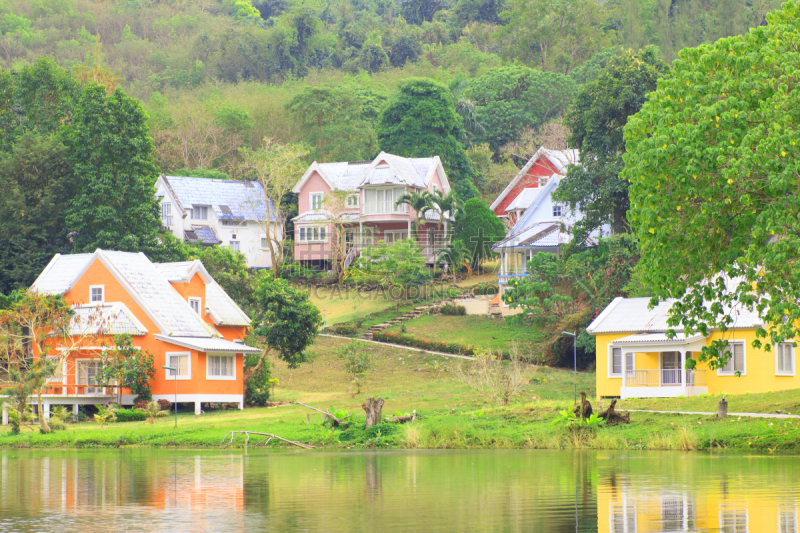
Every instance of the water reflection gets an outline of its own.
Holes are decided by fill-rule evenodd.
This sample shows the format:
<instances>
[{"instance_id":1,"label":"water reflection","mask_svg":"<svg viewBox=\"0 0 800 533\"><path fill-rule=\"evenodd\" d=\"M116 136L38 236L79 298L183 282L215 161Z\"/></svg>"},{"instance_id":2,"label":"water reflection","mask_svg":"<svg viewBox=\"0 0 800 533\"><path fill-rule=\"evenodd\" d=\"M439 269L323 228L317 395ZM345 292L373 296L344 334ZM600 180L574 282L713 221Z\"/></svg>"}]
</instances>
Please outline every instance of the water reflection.
<instances>
[{"instance_id":1,"label":"water reflection","mask_svg":"<svg viewBox=\"0 0 800 533\"><path fill-rule=\"evenodd\" d=\"M800 458L782 456L716 456L699 454L509 451L342 453L225 453L182 451L42 451L0 450L0 531L300 531L386 531L665 532L709 531L798 533L798 485L800 481Z\"/></svg>"}]
</instances>

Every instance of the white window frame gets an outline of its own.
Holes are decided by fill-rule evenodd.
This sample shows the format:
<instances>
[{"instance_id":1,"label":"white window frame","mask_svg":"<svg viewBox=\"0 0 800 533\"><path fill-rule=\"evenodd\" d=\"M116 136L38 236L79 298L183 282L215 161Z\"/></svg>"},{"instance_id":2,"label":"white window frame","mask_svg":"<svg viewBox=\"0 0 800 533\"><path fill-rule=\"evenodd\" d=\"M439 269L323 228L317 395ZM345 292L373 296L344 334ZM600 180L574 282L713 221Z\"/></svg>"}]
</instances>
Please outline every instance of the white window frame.
<instances>
[{"instance_id":1,"label":"white window frame","mask_svg":"<svg viewBox=\"0 0 800 533\"><path fill-rule=\"evenodd\" d=\"M84 384L80 383L80 365L86 363L99 363L99 368L102 369L102 359L97 357L86 357L75 359L75 385L86 385L87 387L83 389L83 394L101 394L104 387L103 387L98 384L92 385L89 383ZM91 393L88 392L88 387L99 389ZM97 374L95 374L95 381L97 382ZM89 380L87 374L87 382Z\"/></svg>"},{"instance_id":2,"label":"white window frame","mask_svg":"<svg viewBox=\"0 0 800 533\"><path fill-rule=\"evenodd\" d=\"M349 209L358 208L360 203L359 198L359 194L351 194L346 196L345 203L346 208Z\"/></svg>"},{"instance_id":3,"label":"white window frame","mask_svg":"<svg viewBox=\"0 0 800 533\"><path fill-rule=\"evenodd\" d=\"M740 531L740 526L744 525L744 531L749 533L749 508L742 509L734 508L728 502L723 502L719 507L719 521L720 531L729 531L732 526L735 531ZM743 513L744 523L738 523L739 513ZM734 517L735 523L729 525L727 522L730 517Z\"/></svg>"},{"instance_id":4,"label":"white window frame","mask_svg":"<svg viewBox=\"0 0 800 533\"><path fill-rule=\"evenodd\" d=\"M796 361L795 356L795 348L792 341L786 341L779 344L774 344L775 358L775 376L795 376ZM791 371L779 371L778 358L778 346L783 345L784 351L787 346L790 350Z\"/></svg>"},{"instance_id":5,"label":"white window frame","mask_svg":"<svg viewBox=\"0 0 800 533\"><path fill-rule=\"evenodd\" d=\"M731 346L731 357L729 361L731 365L731 371L725 371L721 368L717 368L716 372L718 376L732 376L736 377L736 371L734 367L734 359L733 348L731 345L738 343L742 344L743 357L742 358L744 368L740 373L741 376L745 376L747 367L747 342L743 340L735 339L728 340L728 346Z\"/></svg>"},{"instance_id":6,"label":"white window frame","mask_svg":"<svg viewBox=\"0 0 800 533\"><path fill-rule=\"evenodd\" d=\"M297 228L297 242L310 243L327 243L329 234L327 226L303 226ZM316 228L318 238L309 238L313 233ZM305 238L300 239L301 233L301 229ZM324 238L321 237L324 229Z\"/></svg>"},{"instance_id":7,"label":"white window frame","mask_svg":"<svg viewBox=\"0 0 800 533\"><path fill-rule=\"evenodd\" d=\"M561 205L559 204L553 204L552 207L552 215L554 218L557 217L562 217L563 215L563 210Z\"/></svg>"},{"instance_id":8,"label":"white window frame","mask_svg":"<svg viewBox=\"0 0 800 533\"><path fill-rule=\"evenodd\" d=\"M171 211L171 202L165 202L161 204L162 211L161 215L163 225L167 227L171 227L173 219Z\"/></svg>"},{"instance_id":9,"label":"white window frame","mask_svg":"<svg viewBox=\"0 0 800 533\"><path fill-rule=\"evenodd\" d=\"M165 352L165 366L170 366L170 356L187 356L187 374L179 374L177 377L177 380L191 380L192 370L191 371L192 362L191 351L183 351L181 352ZM165 379L168 381L174 381L176 378L174 375L170 375L171 370L164 369L165 375Z\"/></svg>"},{"instance_id":10,"label":"white window frame","mask_svg":"<svg viewBox=\"0 0 800 533\"><path fill-rule=\"evenodd\" d=\"M409 234L408 230L385 230L383 233L383 242L386 244L392 244L400 240L409 240ZM392 243L387 242L387 235L393 235ZM406 238L398 239L398 235L402 235L404 234Z\"/></svg>"},{"instance_id":11,"label":"white window frame","mask_svg":"<svg viewBox=\"0 0 800 533\"><path fill-rule=\"evenodd\" d=\"M205 205L193 205L192 207L191 220L208 220L208 210L209 206ZM201 212L205 216L199 216Z\"/></svg>"},{"instance_id":12,"label":"white window frame","mask_svg":"<svg viewBox=\"0 0 800 533\"><path fill-rule=\"evenodd\" d=\"M229 240L229 245L233 251L241 251L241 241L237 240L232 240L230 242Z\"/></svg>"},{"instance_id":13,"label":"white window frame","mask_svg":"<svg viewBox=\"0 0 800 533\"><path fill-rule=\"evenodd\" d=\"M89 300L90 304L105 304L105 296L104 285L90 285L89 290L90 288L90 296ZM93 293L94 289L100 289L101 293L101 299L98 301L93 300Z\"/></svg>"},{"instance_id":14,"label":"white window frame","mask_svg":"<svg viewBox=\"0 0 800 533\"><path fill-rule=\"evenodd\" d=\"M777 516L778 533L800 533L800 520L798 516L798 511L797 507L785 507L779 506ZM789 529L783 528L782 519L784 515L792 517L793 515L794 529Z\"/></svg>"},{"instance_id":15,"label":"white window frame","mask_svg":"<svg viewBox=\"0 0 800 533\"><path fill-rule=\"evenodd\" d=\"M197 316L202 316L202 299L198 297L189 297L188 300L189 304L193 311L194 311L199 315ZM197 303L197 309L194 308L193 303Z\"/></svg>"},{"instance_id":16,"label":"white window frame","mask_svg":"<svg viewBox=\"0 0 800 533\"><path fill-rule=\"evenodd\" d=\"M235 354L219 353L210 353L206 353L206 380L236 380L236 360L237 358ZM212 357L226 357L232 360L233 367L233 372L232 376L214 376L210 374L210 365Z\"/></svg>"},{"instance_id":17,"label":"white window frame","mask_svg":"<svg viewBox=\"0 0 800 533\"><path fill-rule=\"evenodd\" d=\"M380 187L365 189L364 191L365 199L362 214L367 215L403 214L408 213L408 205L404 203L399 205L395 205L394 192L395 189L400 189L402 193L399 198L408 193L408 189L404 187L393 186L391 187ZM367 193L375 190L375 202L367 202ZM388 203L385 198L386 196L386 191L392 191L392 200ZM383 191L384 199L380 201L377 199L378 191ZM382 210L386 205L390 206L388 210Z\"/></svg>"},{"instance_id":18,"label":"white window frame","mask_svg":"<svg viewBox=\"0 0 800 533\"><path fill-rule=\"evenodd\" d=\"M268 250L269 248L269 238L267 237L261 237L261 249L264 250Z\"/></svg>"},{"instance_id":19,"label":"white window frame","mask_svg":"<svg viewBox=\"0 0 800 533\"><path fill-rule=\"evenodd\" d=\"M608 349L608 378L621 378L624 376L625 362L625 355L622 348L609 346ZM620 373L613 373L614 363L613 365L614 350L620 350Z\"/></svg>"},{"instance_id":20,"label":"white window frame","mask_svg":"<svg viewBox=\"0 0 800 533\"><path fill-rule=\"evenodd\" d=\"M318 211L322 209L324 201L324 191L318 191L314 192L309 192L309 206L312 211ZM319 207L315 207L314 197L319 195L320 199L319 203Z\"/></svg>"}]
</instances>

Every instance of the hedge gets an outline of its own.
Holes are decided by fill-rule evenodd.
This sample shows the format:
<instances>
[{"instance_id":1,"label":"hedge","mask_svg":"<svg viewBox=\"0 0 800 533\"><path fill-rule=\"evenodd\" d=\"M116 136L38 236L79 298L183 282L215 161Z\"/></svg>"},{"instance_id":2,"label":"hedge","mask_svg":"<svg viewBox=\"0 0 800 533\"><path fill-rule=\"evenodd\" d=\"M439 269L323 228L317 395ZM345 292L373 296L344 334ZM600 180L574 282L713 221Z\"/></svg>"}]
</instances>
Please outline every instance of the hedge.
<instances>
[{"instance_id":1,"label":"hedge","mask_svg":"<svg viewBox=\"0 0 800 533\"><path fill-rule=\"evenodd\" d=\"M440 312L442 315L455 316L466 316L466 309L464 306L447 304L440 307Z\"/></svg>"},{"instance_id":2,"label":"hedge","mask_svg":"<svg viewBox=\"0 0 800 533\"><path fill-rule=\"evenodd\" d=\"M411 335L401 333L381 332L375 332L373 335L373 340L401 345L414 347L426 350L457 354L462 355L474 355L473 348L464 346L454 343L447 343L431 341L417 338Z\"/></svg>"},{"instance_id":3,"label":"hedge","mask_svg":"<svg viewBox=\"0 0 800 533\"><path fill-rule=\"evenodd\" d=\"M145 421L149 415L147 412L142 409L119 409L115 414L118 422Z\"/></svg>"},{"instance_id":4,"label":"hedge","mask_svg":"<svg viewBox=\"0 0 800 533\"><path fill-rule=\"evenodd\" d=\"M356 326L351 324L336 324L330 327L330 329L333 332L338 335L346 335L344 336L353 335L356 333Z\"/></svg>"}]
</instances>

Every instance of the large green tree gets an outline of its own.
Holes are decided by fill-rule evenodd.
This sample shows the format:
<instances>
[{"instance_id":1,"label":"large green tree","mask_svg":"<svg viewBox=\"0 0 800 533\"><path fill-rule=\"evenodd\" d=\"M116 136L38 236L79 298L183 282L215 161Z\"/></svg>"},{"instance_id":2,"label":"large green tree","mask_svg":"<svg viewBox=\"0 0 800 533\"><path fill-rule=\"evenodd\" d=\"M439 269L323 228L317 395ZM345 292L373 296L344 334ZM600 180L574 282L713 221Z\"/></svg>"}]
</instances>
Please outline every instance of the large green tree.
<instances>
[{"instance_id":1,"label":"large green tree","mask_svg":"<svg viewBox=\"0 0 800 533\"><path fill-rule=\"evenodd\" d=\"M626 152L624 178L630 181L630 220L640 240L641 270L655 291L655 300L677 298L668 321L675 328L682 324L687 334L718 328L724 333L734 325L740 312L756 312L764 323L752 345L769 350L772 343L798 336L800 278L800 89L796 81L800 67L800 1L790 0L778 11L768 14L768 26L751 30L746 36L721 39L714 44L681 51L670 78L663 79L642 109L625 127ZM704 348L698 359L716 369L728 359L723 338Z\"/></svg>"},{"instance_id":2,"label":"large green tree","mask_svg":"<svg viewBox=\"0 0 800 533\"><path fill-rule=\"evenodd\" d=\"M85 88L77 107L67 139L74 173L80 180L80 191L71 203L66 220L75 251L92 251L96 248L130 251L142 251L159 259L161 245L158 237L159 223L159 206L154 187L159 172L153 160L153 143L146 124L146 115L139 102L129 97L120 88L109 97L104 87L91 83Z\"/></svg>"},{"instance_id":3,"label":"large green tree","mask_svg":"<svg viewBox=\"0 0 800 533\"><path fill-rule=\"evenodd\" d=\"M517 138L520 131L526 128L538 128L550 119L560 117L571 103L575 88L573 80L563 74L537 71L523 66L493 68L481 76L469 82L468 97L475 105L475 118L485 131L485 135L479 136L480 142L487 142L494 152L498 153L501 146Z\"/></svg>"},{"instance_id":4,"label":"large green tree","mask_svg":"<svg viewBox=\"0 0 800 533\"><path fill-rule=\"evenodd\" d=\"M657 58L656 50L652 47L640 52L624 50L608 62L596 79L582 86L565 120L572 133L569 142L580 151L580 166L571 166L554 194L554 199L582 212L584 217L576 223L574 230L578 241L582 242L588 233L610 221L614 233L628 232L627 213L629 208L628 181L619 176L624 166L622 157L626 149L623 130L629 118L642 108L649 93L654 90L658 79L668 71L667 65Z\"/></svg>"},{"instance_id":5,"label":"large green tree","mask_svg":"<svg viewBox=\"0 0 800 533\"><path fill-rule=\"evenodd\" d=\"M506 231L502 222L489 207L486 203L477 198L472 198L466 202L457 214L454 231L453 240L463 242L469 249L473 268L477 267L482 261L492 255L491 248L497 242L505 238Z\"/></svg>"},{"instance_id":6,"label":"large green tree","mask_svg":"<svg viewBox=\"0 0 800 533\"><path fill-rule=\"evenodd\" d=\"M456 111L450 90L444 85L434 80L421 78L413 78L403 82L390 98L380 117L377 129L378 139L381 150L405 157L432 157L438 155L441 159L453 187L462 199L472 198L478 194L473 182L474 170L461 142L464 137L463 119Z\"/></svg>"}]
</instances>

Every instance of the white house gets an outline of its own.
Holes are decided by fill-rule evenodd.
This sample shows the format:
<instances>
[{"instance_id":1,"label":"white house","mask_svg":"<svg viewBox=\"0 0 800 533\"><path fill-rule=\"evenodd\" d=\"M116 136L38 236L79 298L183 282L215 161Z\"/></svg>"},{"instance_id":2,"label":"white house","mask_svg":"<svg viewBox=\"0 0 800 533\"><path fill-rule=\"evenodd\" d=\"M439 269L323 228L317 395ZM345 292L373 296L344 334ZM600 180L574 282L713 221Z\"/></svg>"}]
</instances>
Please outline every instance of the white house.
<instances>
[{"instance_id":1,"label":"white house","mask_svg":"<svg viewBox=\"0 0 800 533\"><path fill-rule=\"evenodd\" d=\"M255 268L270 268L272 264L267 237L267 200L262 186L255 181L222 180L190 177L162 176L156 182L157 195L161 205L161 218L164 229L185 242L197 242L210 246L228 246L243 253L246 257L248 266ZM272 215L273 233L283 241L283 228Z\"/></svg>"},{"instance_id":2,"label":"white house","mask_svg":"<svg viewBox=\"0 0 800 533\"><path fill-rule=\"evenodd\" d=\"M584 217L580 211L569 211L566 206L553 201L552 195L563 178L563 174L553 174L542 187L534 188L525 188L509 206L515 208L514 202L524 203L525 207L520 207L521 215L504 239L493 246L492 250L500 254L501 266L498 277L499 295L501 299L509 281L514 278L527 276L527 262L538 252L557 253L561 246L569 243L572 238L572 226ZM587 245L596 245L597 238L610 232L610 226L606 224L589 236Z\"/></svg>"}]
</instances>

